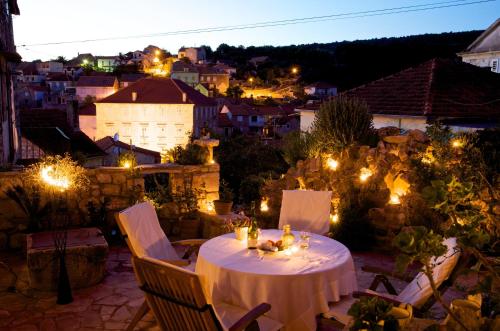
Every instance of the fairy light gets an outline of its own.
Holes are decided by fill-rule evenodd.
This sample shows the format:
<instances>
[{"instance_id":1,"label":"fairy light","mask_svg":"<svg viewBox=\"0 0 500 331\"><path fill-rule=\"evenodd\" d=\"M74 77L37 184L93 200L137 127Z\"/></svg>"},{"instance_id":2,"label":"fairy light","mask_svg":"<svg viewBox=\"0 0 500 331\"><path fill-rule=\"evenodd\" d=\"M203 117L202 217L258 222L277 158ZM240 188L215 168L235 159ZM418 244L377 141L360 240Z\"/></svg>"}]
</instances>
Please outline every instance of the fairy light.
<instances>
[{"instance_id":1,"label":"fairy light","mask_svg":"<svg viewBox=\"0 0 500 331\"><path fill-rule=\"evenodd\" d=\"M43 182L44 182L49 186L50 186L54 187L58 189L62 192L66 190L70 187L70 183L69 179L63 176L59 175L54 171L54 167L51 165L42 168L40 172L40 176L41 176Z\"/></svg>"}]
</instances>

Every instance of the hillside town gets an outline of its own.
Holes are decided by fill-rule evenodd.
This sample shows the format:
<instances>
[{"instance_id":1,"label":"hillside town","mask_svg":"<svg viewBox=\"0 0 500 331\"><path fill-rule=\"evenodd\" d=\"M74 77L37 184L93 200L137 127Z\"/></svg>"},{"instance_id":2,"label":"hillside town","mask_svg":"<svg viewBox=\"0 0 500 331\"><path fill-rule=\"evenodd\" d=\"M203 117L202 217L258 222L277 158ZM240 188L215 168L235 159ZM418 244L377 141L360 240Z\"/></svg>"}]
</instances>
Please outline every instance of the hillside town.
<instances>
[{"instance_id":1,"label":"hillside town","mask_svg":"<svg viewBox=\"0 0 500 331\"><path fill-rule=\"evenodd\" d=\"M84 53L26 61L14 40L13 17L22 16L22 1L0 0L0 330L413 330L500 330L499 225L500 17L483 30L321 44L261 47L190 45L168 50L161 41L113 54L102 54L89 42ZM359 49L376 52L374 59L396 52L403 54L400 63L389 57L365 72L341 56L360 53Z\"/></svg>"}]
</instances>

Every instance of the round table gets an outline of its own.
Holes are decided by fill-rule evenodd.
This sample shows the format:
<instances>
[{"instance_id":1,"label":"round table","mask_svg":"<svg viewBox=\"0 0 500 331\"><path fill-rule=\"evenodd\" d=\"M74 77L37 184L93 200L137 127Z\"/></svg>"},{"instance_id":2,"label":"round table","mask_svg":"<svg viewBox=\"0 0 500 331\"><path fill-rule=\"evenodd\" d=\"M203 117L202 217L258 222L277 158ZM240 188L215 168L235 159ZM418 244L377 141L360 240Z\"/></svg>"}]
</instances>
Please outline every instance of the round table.
<instances>
[{"instance_id":1,"label":"round table","mask_svg":"<svg viewBox=\"0 0 500 331\"><path fill-rule=\"evenodd\" d=\"M235 305L248 310L263 302L271 303L272 309L267 315L285 325L285 330L316 330L316 315L329 311L328 302L340 301L340 296L348 295L357 289L355 270L351 254L345 246L335 240L319 235L311 234L309 250L300 249L292 253L283 251L271 254L264 254L260 251L247 249L245 241L237 241L233 232L209 240L201 246L196 264L196 271L203 279L205 293L209 302L216 305L219 301ZM282 230L263 230L259 240L279 240L282 234ZM300 233L294 231L297 242Z\"/></svg>"}]
</instances>

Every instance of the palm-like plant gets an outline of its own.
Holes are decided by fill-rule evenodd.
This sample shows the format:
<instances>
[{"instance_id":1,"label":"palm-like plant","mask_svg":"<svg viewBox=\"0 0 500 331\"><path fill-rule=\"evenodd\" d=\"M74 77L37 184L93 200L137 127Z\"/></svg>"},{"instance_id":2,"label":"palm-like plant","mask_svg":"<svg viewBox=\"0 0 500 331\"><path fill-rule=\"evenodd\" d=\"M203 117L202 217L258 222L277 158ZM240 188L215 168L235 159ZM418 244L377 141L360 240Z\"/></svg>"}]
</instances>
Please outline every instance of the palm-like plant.
<instances>
[{"instance_id":1,"label":"palm-like plant","mask_svg":"<svg viewBox=\"0 0 500 331\"><path fill-rule=\"evenodd\" d=\"M42 202L40 191L35 188L26 188L20 185L14 185L14 186L5 191L6 196L13 200L23 211L29 219L27 231L30 232L35 232L40 231L42 227L41 222L43 218L50 212L50 204Z\"/></svg>"}]
</instances>

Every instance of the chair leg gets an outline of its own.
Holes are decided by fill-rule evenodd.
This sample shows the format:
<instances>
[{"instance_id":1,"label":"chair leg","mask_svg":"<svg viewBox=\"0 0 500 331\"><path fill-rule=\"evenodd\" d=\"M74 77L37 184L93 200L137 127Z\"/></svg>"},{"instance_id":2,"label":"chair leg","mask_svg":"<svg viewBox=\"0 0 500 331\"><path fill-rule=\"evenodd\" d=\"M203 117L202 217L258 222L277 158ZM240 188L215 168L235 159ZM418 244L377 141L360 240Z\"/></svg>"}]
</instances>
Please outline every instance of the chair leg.
<instances>
[{"instance_id":1,"label":"chair leg","mask_svg":"<svg viewBox=\"0 0 500 331\"><path fill-rule=\"evenodd\" d=\"M127 331L132 331L137 324L146 314L150 309L150 308L145 300L138 310L130 324L128 326L126 330Z\"/></svg>"}]
</instances>

